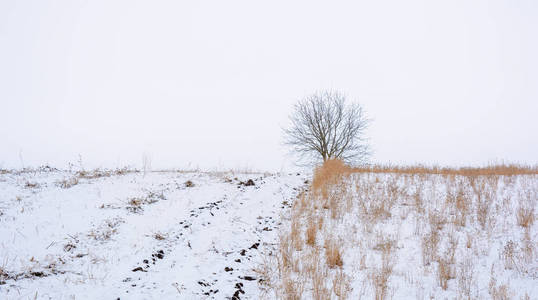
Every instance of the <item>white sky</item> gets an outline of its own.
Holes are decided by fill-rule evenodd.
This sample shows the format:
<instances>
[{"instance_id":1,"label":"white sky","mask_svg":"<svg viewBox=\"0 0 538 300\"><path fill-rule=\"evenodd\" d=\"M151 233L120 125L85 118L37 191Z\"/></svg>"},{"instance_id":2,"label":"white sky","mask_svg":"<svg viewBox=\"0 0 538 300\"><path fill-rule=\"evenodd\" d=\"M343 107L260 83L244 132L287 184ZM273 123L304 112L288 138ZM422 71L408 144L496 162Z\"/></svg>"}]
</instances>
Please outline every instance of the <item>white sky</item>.
<instances>
[{"instance_id":1,"label":"white sky","mask_svg":"<svg viewBox=\"0 0 538 300\"><path fill-rule=\"evenodd\" d=\"M414 163L437 163L445 165L484 164L495 159L538 164L538 1L245 1L35 1L1 0L0 8L0 168L48 164L62 167L81 158L87 167L112 167L141 164L142 152L151 156L154 168L178 167L280 169L291 164L281 143L281 127L286 125L294 101L317 90L334 89L361 103L373 119L369 134L377 162Z\"/></svg>"}]
</instances>

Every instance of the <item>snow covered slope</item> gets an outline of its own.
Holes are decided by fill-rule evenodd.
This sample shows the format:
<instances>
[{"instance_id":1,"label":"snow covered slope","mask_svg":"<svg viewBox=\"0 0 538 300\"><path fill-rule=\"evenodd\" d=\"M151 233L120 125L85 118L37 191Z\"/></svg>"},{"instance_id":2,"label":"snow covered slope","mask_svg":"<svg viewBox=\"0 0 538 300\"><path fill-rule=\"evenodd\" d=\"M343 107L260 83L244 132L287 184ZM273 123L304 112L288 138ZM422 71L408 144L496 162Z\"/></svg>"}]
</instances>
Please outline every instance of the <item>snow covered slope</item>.
<instances>
[{"instance_id":1,"label":"snow covered slope","mask_svg":"<svg viewBox=\"0 0 538 300\"><path fill-rule=\"evenodd\" d=\"M274 296L289 299L538 299L538 227L535 221L538 198L538 175L463 175L451 174L346 172L346 167L335 162L328 162L314 177L311 191L301 194L290 211L291 219L281 230L282 237L278 253L268 258L272 263L265 267Z\"/></svg>"},{"instance_id":2,"label":"snow covered slope","mask_svg":"<svg viewBox=\"0 0 538 300\"><path fill-rule=\"evenodd\" d=\"M297 174L279 175L255 174L156 172L146 174L131 172L98 172L77 174L64 171L42 169L38 171L14 172L0 171L0 299L220 299L231 299L234 294L242 298L257 298L260 292L257 284L259 279L253 269L259 265L265 251L272 251L278 239L279 219L304 185L306 176Z\"/></svg>"}]
</instances>

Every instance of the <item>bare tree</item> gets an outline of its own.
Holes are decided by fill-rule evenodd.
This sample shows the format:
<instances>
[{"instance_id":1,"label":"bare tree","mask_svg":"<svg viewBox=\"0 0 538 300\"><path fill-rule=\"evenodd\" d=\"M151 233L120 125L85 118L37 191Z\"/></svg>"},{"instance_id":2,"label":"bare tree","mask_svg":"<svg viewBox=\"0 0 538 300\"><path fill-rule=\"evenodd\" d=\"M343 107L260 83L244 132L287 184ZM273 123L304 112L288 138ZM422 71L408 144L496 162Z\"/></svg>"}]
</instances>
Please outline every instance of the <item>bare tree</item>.
<instances>
[{"instance_id":1,"label":"bare tree","mask_svg":"<svg viewBox=\"0 0 538 300\"><path fill-rule=\"evenodd\" d=\"M365 162L370 154L370 148L364 134L369 122L361 106L357 103L347 104L344 95L338 92L326 91L311 95L300 101L295 105L293 114L290 116L291 128L284 129L285 143L303 159L320 161L325 161L329 159L340 159L348 163L355 164Z\"/></svg>"}]
</instances>

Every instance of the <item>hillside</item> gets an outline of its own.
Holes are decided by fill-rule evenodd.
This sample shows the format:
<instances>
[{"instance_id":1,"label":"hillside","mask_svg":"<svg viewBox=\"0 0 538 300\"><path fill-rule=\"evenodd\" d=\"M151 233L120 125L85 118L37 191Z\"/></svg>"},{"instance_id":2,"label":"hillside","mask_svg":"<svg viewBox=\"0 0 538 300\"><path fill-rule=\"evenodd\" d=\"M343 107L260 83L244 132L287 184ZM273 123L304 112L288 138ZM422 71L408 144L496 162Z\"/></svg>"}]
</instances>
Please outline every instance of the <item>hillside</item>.
<instances>
[{"instance_id":1,"label":"hillside","mask_svg":"<svg viewBox=\"0 0 538 300\"><path fill-rule=\"evenodd\" d=\"M329 161L316 171L310 191L301 195L292 208L288 228L282 233L279 254L267 257L263 270L267 279L266 292L271 295L291 299L538 299L538 239L535 218L538 195L538 176L535 168L511 166L494 166L486 168L447 169L418 167L401 168L395 167L374 167L362 169L352 169L337 161Z\"/></svg>"},{"instance_id":2,"label":"hillside","mask_svg":"<svg viewBox=\"0 0 538 300\"><path fill-rule=\"evenodd\" d=\"M184 172L153 172L144 174L127 170L79 172L60 171L48 168L36 170L4 171L0 175L0 299L202 299L207 298L224 299L237 294L247 298L258 298L258 275L252 270L261 263L262 252L272 250L277 242L280 214L286 213L306 178L298 174L285 175Z\"/></svg>"},{"instance_id":3,"label":"hillside","mask_svg":"<svg viewBox=\"0 0 538 300\"><path fill-rule=\"evenodd\" d=\"M538 197L538 175L535 168L507 166L453 169L417 167L378 167L353 169L337 161L330 161L310 175L215 172L139 172L125 169L70 172L48 168L0 172L0 299L276 299L538 299L538 234L535 220Z\"/></svg>"}]
</instances>

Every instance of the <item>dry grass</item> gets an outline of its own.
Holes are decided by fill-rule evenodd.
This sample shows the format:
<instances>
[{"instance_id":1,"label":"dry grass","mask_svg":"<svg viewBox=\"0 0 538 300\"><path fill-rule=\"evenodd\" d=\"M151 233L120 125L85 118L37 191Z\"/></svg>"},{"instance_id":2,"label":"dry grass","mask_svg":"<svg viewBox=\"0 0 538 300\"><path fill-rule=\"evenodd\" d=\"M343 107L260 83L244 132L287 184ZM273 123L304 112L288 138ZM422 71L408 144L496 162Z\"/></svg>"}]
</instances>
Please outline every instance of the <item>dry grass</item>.
<instances>
[{"instance_id":1,"label":"dry grass","mask_svg":"<svg viewBox=\"0 0 538 300\"><path fill-rule=\"evenodd\" d=\"M467 217L469 214L469 209L471 201L467 195L466 191L464 190L463 185L459 184L457 189L457 193L455 199L456 216L455 223L456 224L462 227L466 227Z\"/></svg>"},{"instance_id":2,"label":"dry grass","mask_svg":"<svg viewBox=\"0 0 538 300\"><path fill-rule=\"evenodd\" d=\"M521 245L522 258L526 265L527 264L531 264L534 260L535 252L535 248L534 243L530 237L528 227L524 228L526 229L522 239L522 247Z\"/></svg>"},{"instance_id":3,"label":"dry grass","mask_svg":"<svg viewBox=\"0 0 538 300\"><path fill-rule=\"evenodd\" d=\"M82 179L90 180L95 179L108 177L125 175L131 173L135 173L139 172L139 171L125 167L126 168L120 168L112 170L106 169L96 169L88 171L84 170L78 171L74 173L74 175L56 182L56 185L62 188L67 189L79 184Z\"/></svg>"},{"instance_id":4,"label":"dry grass","mask_svg":"<svg viewBox=\"0 0 538 300\"><path fill-rule=\"evenodd\" d=\"M330 187L341 183L342 177L351 173L352 169L339 160L328 160L320 167L316 168L313 179L312 184L312 188L315 194L321 193L323 198L328 198L328 191Z\"/></svg>"},{"instance_id":5,"label":"dry grass","mask_svg":"<svg viewBox=\"0 0 538 300\"><path fill-rule=\"evenodd\" d=\"M297 218L292 218L292 220L290 236L293 247L295 250L300 251L303 249L303 241L301 232L302 228L300 221L300 219L296 217Z\"/></svg>"},{"instance_id":6,"label":"dry grass","mask_svg":"<svg viewBox=\"0 0 538 300\"><path fill-rule=\"evenodd\" d=\"M332 289L335 295L340 299L347 299L350 291L351 291L351 282L350 277L343 272L343 270L339 270L341 271L338 271L333 279L333 289Z\"/></svg>"},{"instance_id":7,"label":"dry grass","mask_svg":"<svg viewBox=\"0 0 538 300\"><path fill-rule=\"evenodd\" d=\"M159 232L156 233L152 236L157 240L164 240L168 237L167 236L166 234L163 234Z\"/></svg>"},{"instance_id":8,"label":"dry grass","mask_svg":"<svg viewBox=\"0 0 538 300\"><path fill-rule=\"evenodd\" d=\"M26 187L24 188L35 189L40 187L40 184L36 182L29 182L27 181L24 186Z\"/></svg>"},{"instance_id":9,"label":"dry grass","mask_svg":"<svg viewBox=\"0 0 538 300\"><path fill-rule=\"evenodd\" d=\"M144 206L147 205L155 203L161 200L165 200L166 199L163 192L161 191L162 192L149 191L145 196L141 197L135 197L128 199L126 209L131 212L134 213L139 213L143 211L144 210Z\"/></svg>"},{"instance_id":10,"label":"dry grass","mask_svg":"<svg viewBox=\"0 0 538 300\"><path fill-rule=\"evenodd\" d=\"M290 239L288 235L284 235L280 237L280 244L279 250L280 254L279 258L278 263L279 274L285 274L290 271L288 271L292 266L292 258L293 250L291 247L291 243Z\"/></svg>"},{"instance_id":11,"label":"dry grass","mask_svg":"<svg viewBox=\"0 0 538 300\"><path fill-rule=\"evenodd\" d=\"M525 193L520 193L519 197L520 201L519 202L516 216L518 225L524 228L530 228L534 223L535 215L534 217L536 203L538 196L535 190L530 191L530 190Z\"/></svg>"},{"instance_id":12,"label":"dry grass","mask_svg":"<svg viewBox=\"0 0 538 300\"><path fill-rule=\"evenodd\" d=\"M501 285L500 287L494 288L490 291L490 295L491 295L493 300L508 300L512 299L511 294L511 293L508 286L506 285Z\"/></svg>"},{"instance_id":13,"label":"dry grass","mask_svg":"<svg viewBox=\"0 0 538 300\"><path fill-rule=\"evenodd\" d=\"M264 262L257 267L252 270L258 275L260 287L262 292L263 299L267 298L269 291L273 290L274 284L272 279L272 275L275 271L275 260L274 256L267 256L262 257Z\"/></svg>"},{"instance_id":14,"label":"dry grass","mask_svg":"<svg viewBox=\"0 0 538 300\"><path fill-rule=\"evenodd\" d=\"M283 283L284 299L289 300L300 300L302 297L304 286L302 282L295 280L288 275L284 276Z\"/></svg>"},{"instance_id":15,"label":"dry grass","mask_svg":"<svg viewBox=\"0 0 538 300\"><path fill-rule=\"evenodd\" d=\"M423 188L422 186L418 186L412 196L413 196L413 203L417 212L421 215L424 211L424 207L422 193Z\"/></svg>"},{"instance_id":16,"label":"dry grass","mask_svg":"<svg viewBox=\"0 0 538 300\"><path fill-rule=\"evenodd\" d=\"M479 223L483 230L486 229L486 225L488 220L490 208L490 203L487 199L483 199L479 196L477 200L476 211L476 213L477 219Z\"/></svg>"},{"instance_id":17,"label":"dry grass","mask_svg":"<svg viewBox=\"0 0 538 300\"><path fill-rule=\"evenodd\" d=\"M315 272L311 272L312 291L312 295L314 299L319 300L330 299L330 291L327 287L326 280L328 273L326 269L318 265Z\"/></svg>"},{"instance_id":18,"label":"dry grass","mask_svg":"<svg viewBox=\"0 0 538 300\"><path fill-rule=\"evenodd\" d=\"M340 219L345 212L346 201L344 201L346 193L345 185L341 184L332 189L328 194L328 198L327 201L328 205L327 209L329 209L331 218L334 219Z\"/></svg>"},{"instance_id":19,"label":"dry grass","mask_svg":"<svg viewBox=\"0 0 538 300\"><path fill-rule=\"evenodd\" d=\"M361 199L358 204L360 213L359 216L364 223L373 223L381 221L390 218L392 215L391 211L395 203L396 199L389 196L385 193L380 193L379 190L384 191L383 186L375 186L365 187L361 185L356 185L356 193L362 193ZM377 183L374 185L378 185Z\"/></svg>"},{"instance_id":20,"label":"dry grass","mask_svg":"<svg viewBox=\"0 0 538 300\"><path fill-rule=\"evenodd\" d=\"M471 290L475 279L474 276L473 262L471 258L465 257L458 267L457 277L458 287L458 291L460 295L460 298L465 299L471 299Z\"/></svg>"},{"instance_id":21,"label":"dry grass","mask_svg":"<svg viewBox=\"0 0 538 300\"><path fill-rule=\"evenodd\" d=\"M442 230L446 223L447 223L446 216L443 212L433 210L429 212L428 217L429 224L432 231L438 231Z\"/></svg>"},{"instance_id":22,"label":"dry grass","mask_svg":"<svg viewBox=\"0 0 538 300\"><path fill-rule=\"evenodd\" d=\"M441 258L438 262L438 281L440 286L443 290L447 290L448 286L448 281L455 278L455 271L453 267L447 259Z\"/></svg>"},{"instance_id":23,"label":"dry grass","mask_svg":"<svg viewBox=\"0 0 538 300\"><path fill-rule=\"evenodd\" d=\"M506 284L502 284L504 285L497 286L497 282L492 269L492 271L489 284L488 291L491 297L491 299L496 300L508 300L512 299L511 293L508 285Z\"/></svg>"},{"instance_id":24,"label":"dry grass","mask_svg":"<svg viewBox=\"0 0 538 300\"><path fill-rule=\"evenodd\" d=\"M438 246L440 239L438 231L433 230L428 233L422 238L422 251L423 265L428 265L433 262L437 260L437 256Z\"/></svg>"},{"instance_id":25,"label":"dry grass","mask_svg":"<svg viewBox=\"0 0 538 300\"><path fill-rule=\"evenodd\" d=\"M459 299L483 298L483 291L488 291L493 299L514 298L508 284L483 286L476 275L485 265L476 263L489 255L499 236L504 237L500 253L492 253L499 257L507 272L516 272L521 276L528 276L535 260L535 230L534 215L538 190L536 183L537 167L501 164L480 168L461 168L373 166L353 169L338 161L333 160L316 169L310 189L300 195L292 206L290 225L279 245L279 276L273 276L272 284L279 287L281 298L295 299L300 291L304 299L345 299L349 297L384 299L394 298L404 277L406 283L417 288L417 297L448 297L457 291ZM422 253L422 263L407 265L416 259L415 249ZM424 283L429 277L438 283L425 290ZM506 234L520 234L507 243ZM413 254L408 253L410 242ZM518 191L517 195L511 194L514 189ZM360 286L360 291L350 288ZM526 294L522 290L518 295ZM370 289L365 289L369 282Z\"/></svg>"},{"instance_id":26,"label":"dry grass","mask_svg":"<svg viewBox=\"0 0 538 300\"><path fill-rule=\"evenodd\" d=\"M516 267L516 256L517 246L514 241L509 240L503 249L502 256L504 263L505 268L510 270Z\"/></svg>"},{"instance_id":27,"label":"dry grass","mask_svg":"<svg viewBox=\"0 0 538 300\"><path fill-rule=\"evenodd\" d=\"M471 233L467 233L466 236L466 244L465 244L467 249L471 249L473 244L473 235Z\"/></svg>"},{"instance_id":28,"label":"dry grass","mask_svg":"<svg viewBox=\"0 0 538 300\"><path fill-rule=\"evenodd\" d=\"M454 168L434 166L419 165L415 166L405 166L383 165L374 165L363 167L353 168L351 172L358 173L387 173L410 174L415 175L420 174L449 175L472 176L484 176L489 175L502 176L525 175L538 175L538 166L533 166L517 164L509 164L502 163L500 164L494 164L483 167L470 167Z\"/></svg>"},{"instance_id":29,"label":"dry grass","mask_svg":"<svg viewBox=\"0 0 538 300\"><path fill-rule=\"evenodd\" d=\"M276 294L279 299L299 299L307 288L310 299L330 299L334 296L345 300L350 290L350 277L340 270L344 263L343 258L343 244L338 235L323 225L340 219L351 203L344 201L348 192L347 187L341 182L350 168L338 161L329 161L323 166L317 169L312 184L311 193L301 193L292 206L291 218L289 230L281 235L278 254L278 275L276 280L271 280L273 287L278 287Z\"/></svg>"},{"instance_id":30,"label":"dry grass","mask_svg":"<svg viewBox=\"0 0 538 300\"><path fill-rule=\"evenodd\" d=\"M305 234L306 238L305 243L310 246L314 246L316 245L316 241L318 229L319 228L315 217L311 216L312 217L308 218L308 222Z\"/></svg>"},{"instance_id":31,"label":"dry grass","mask_svg":"<svg viewBox=\"0 0 538 300\"><path fill-rule=\"evenodd\" d=\"M341 267L343 266L342 249L341 243L337 241L331 236L326 236L325 239L325 243L324 245L326 258L326 262L330 269L331 268Z\"/></svg>"},{"instance_id":32,"label":"dry grass","mask_svg":"<svg viewBox=\"0 0 538 300\"><path fill-rule=\"evenodd\" d=\"M375 268L371 270L368 277L374 289L374 298L377 300L383 300L388 298L389 286L389 280L393 272L393 265L391 259L391 257L387 255L382 255L382 264L380 268Z\"/></svg>"},{"instance_id":33,"label":"dry grass","mask_svg":"<svg viewBox=\"0 0 538 300\"><path fill-rule=\"evenodd\" d=\"M185 187L191 188L189 187L194 187L195 185L191 180L187 180L189 181L186 181L184 185L185 185Z\"/></svg>"},{"instance_id":34,"label":"dry grass","mask_svg":"<svg viewBox=\"0 0 538 300\"><path fill-rule=\"evenodd\" d=\"M451 231L446 234L445 243L445 250L442 254L437 257L437 277L439 285L443 290L447 290L449 280L456 278L456 270L455 266L456 260L456 252L458 245L458 240L456 236L455 232Z\"/></svg>"},{"instance_id":35,"label":"dry grass","mask_svg":"<svg viewBox=\"0 0 538 300\"><path fill-rule=\"evenodd\" d=\"M317 300L321 300L330 299L331 297L331 292L327 287L325 282L325 278L321 275L317 275L312 278L313 285L313 289L312 293L313 299Z\"/></svg>"},{"instance_id":36,"label":"dry grass","mask_svg":"<svg viewBox=\"0 0 538 300\"><path fill-rule=\"evenodd\" d=\"M91 230L87 235L97 241L102 241L102 242L110 240L112 236L113 236L117 233L118 227L121 224L125 222L122 219L118 218L111 218L113 219L108 219L104 221L105 222L98 227L98 228Z\"/></svg>"},{"instance_id":37,"label":"dry grass","mask_svg":"<svg viewBox=\"0 0 538 300\"><path fill-rule=\"evenodd\" d=\"M396 258L394 251L396 247L396 239L378 234L376 239L377 241L372 250L381 251L381 265L370 269L368 276L371 284L374 289L374 298L380 300L388 298L389 279L393 273L394 265Z\"/></svg>"},{"instance_id":38,"label":"dry grass","mask_svg":"<svg viewBox=\"0 0 538 300\"><path fill-rule=\"evenodd\" d=\"M58 181L56 184L60 187L65 189L70 188L80 183L78 177L70 177L72 178L68 178Z\"/></svg>"},{"instance_id":39,"label":"dry grass","mask_svg":"<svg viewBox=\"0 0 538 300\"><path fill-rule=\"evenodd\" d=\"M522 227L527 228L531 227L534 222L534 207L529 207L519 206L517 212L517 221L518 225Z\"/></svg>"},{"instance_id":40,"label":"dry grass","mask_svg":"<svg viewBox=\"0 0 538 300\"><path fill-rule=\"evenodd\" d=\"M112 170L108 169L96 169L88 171L84 170L79 171L75 173L75 176L82 179L95 179L105 177L117 176L121 175L125 175L129 173L135 173L139 172L138 170L130 169L126 167L122 168L120 168Z\"/></svg>"}]
</instances>

